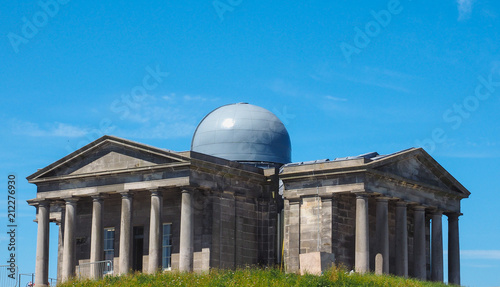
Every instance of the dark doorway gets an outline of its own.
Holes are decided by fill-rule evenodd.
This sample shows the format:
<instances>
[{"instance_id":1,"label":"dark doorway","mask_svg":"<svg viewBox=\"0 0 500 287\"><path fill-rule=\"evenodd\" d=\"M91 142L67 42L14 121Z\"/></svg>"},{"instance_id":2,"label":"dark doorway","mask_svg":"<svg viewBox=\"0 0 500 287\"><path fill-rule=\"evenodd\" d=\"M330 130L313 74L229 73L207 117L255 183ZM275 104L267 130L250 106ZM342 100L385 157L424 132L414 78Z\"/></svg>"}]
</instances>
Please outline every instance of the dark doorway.
<instances>
[{"instance_id":1,"label":"dark doorway","mask_svg":"<svg viewBox=\"0 0 500 287\"><path fill-rule=\"evenodd\" d=\"M133 227L133 262L132 267L133 271L141 271L142 273L143 265L143 257L144 235L144 227L142 226L137 226Z\"/></svg>"}]
</instances>

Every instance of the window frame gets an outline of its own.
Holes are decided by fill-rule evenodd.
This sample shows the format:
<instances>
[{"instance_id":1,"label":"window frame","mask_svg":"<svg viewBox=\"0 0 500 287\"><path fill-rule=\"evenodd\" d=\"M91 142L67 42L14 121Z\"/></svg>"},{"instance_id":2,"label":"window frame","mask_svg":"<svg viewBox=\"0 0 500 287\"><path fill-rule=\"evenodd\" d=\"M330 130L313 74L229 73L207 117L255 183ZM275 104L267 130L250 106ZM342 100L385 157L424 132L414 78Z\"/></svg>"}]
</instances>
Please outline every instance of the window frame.
<instances>
[{"instance_id":1,"label":"window frame","mask_svg":"<svg viewBox=\"0 0 500 287\"><path fill-rule=\"evenodd\" d=\"M161 260L162 270L166 271L171 270L172 264L172 223L170 222L166 222L162 224L162 247ZM167 228L164 227L168 226L169 233L167 235L166 232ZM165 253L169 254L167 255L169 256L165 256ZM168 262L165 261L168 260Z\"/></svg>"},{"instance_id":2,"label":"window frame","mask_svg":"<svg viewBox=\"0 0 500 287\"><path fill-rule=\"evenodd\" d=\"M115 242L116 236L115 238L116 232L116 228L114 227L105 227L103 233L103 260L109 260L114 261L115 255ZM113 248L105 248L107 247L106 243L111 241L111 247ZM112 252L112 258L107 258L107 254L108 252ZM107 235L111 233L112 230L112 238L107 238Z\"/></svg>"}]
</instances>

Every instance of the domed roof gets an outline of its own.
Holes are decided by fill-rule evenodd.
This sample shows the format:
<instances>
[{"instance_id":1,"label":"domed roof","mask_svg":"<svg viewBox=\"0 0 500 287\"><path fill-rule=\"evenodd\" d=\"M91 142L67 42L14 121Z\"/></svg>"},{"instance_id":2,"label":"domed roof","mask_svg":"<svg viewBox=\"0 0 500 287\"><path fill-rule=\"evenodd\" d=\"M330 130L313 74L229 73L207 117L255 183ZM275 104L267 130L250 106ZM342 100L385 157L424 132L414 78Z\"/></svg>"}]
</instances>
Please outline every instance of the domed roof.
<instances>
[{"instance_id":1,"label":"domed roof","mask_svg":"<svg viewBox=\"0 0 500 287\"><path fill-rule=\"evenodd\" d=\"M291 146L289 134L281 121L271 112L261 107L245 103L238 103L219 107L210 113L201 121L196 130L192 139L191 150L202 153L230 160L245 162L263 162L284 164L291 162Z\"/></svg>"}]
</instances>

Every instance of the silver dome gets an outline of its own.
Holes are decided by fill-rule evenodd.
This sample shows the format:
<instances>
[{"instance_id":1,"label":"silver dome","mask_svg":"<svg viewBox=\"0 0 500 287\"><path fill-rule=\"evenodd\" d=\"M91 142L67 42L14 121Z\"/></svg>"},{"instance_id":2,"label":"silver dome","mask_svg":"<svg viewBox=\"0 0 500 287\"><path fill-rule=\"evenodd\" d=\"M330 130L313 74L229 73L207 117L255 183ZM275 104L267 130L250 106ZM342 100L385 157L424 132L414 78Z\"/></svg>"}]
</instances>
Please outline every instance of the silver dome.
<instances>
[{"instance_id":1,"label":"silver dome","mask_svg":"<svg viewBox=\"0 0 500 287\"><path fill-rule=\"evenodd\" d=\"M216 109L210 113L201 121L196 130L192 139L191 150L202 153L230 160L244 162L261 162L285 164L291 162L291 145L289 135L283 123L271 112L263 108L253 105L245 103L239 103L222 106Z\"/></svg>"}]
</instances>

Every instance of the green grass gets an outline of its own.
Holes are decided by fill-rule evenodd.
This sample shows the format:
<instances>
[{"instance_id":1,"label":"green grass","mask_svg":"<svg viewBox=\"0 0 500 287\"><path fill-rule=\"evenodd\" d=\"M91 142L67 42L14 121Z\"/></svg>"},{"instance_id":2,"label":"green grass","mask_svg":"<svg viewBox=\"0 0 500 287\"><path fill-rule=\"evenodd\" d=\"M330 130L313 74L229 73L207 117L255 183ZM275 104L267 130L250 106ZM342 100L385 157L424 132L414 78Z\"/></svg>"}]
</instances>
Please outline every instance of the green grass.
<instances>
[{"instance_id":1,"label":"green grass","mask_svg":"<svg viewBox=\"0 0 500 287\"><path fill-rule=\"evenodd\" d=\"M356 273L350 274L344 269L334 267L320 276L285 273L277 269L268 269L250 268L234 270L213 270L209 273L203 274L189 273L169 272L159 273L152 275L137 273L122 276L108 277L98 281L88 280L79 280L71 281L58 285L58 287L67 287L71 286L86 287L109 286L118 286L122 287L143 286L157 287L164 286L209 286L211 287L234 286L333 286L427 286L431 287L448 286L442 283L426 282L387 275L379 276L372 274L361 275Z\"/></svg>"}]
</instances>

